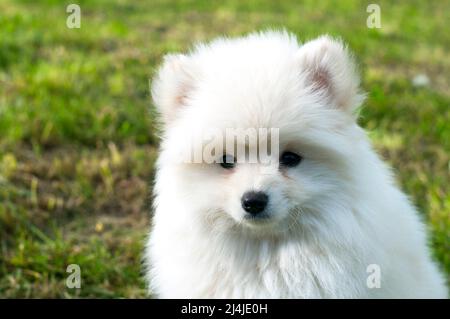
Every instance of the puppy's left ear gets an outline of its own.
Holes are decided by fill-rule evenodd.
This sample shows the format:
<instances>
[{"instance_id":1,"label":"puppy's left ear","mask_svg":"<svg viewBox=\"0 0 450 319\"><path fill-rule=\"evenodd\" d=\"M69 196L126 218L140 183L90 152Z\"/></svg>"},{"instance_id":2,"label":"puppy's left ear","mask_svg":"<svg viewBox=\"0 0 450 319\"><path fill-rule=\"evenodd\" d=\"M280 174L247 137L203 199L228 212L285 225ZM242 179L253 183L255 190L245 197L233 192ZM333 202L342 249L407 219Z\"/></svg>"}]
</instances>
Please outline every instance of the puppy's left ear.
<instances>
[{"instance_id":1,"label":"puppy's left ear","mask_svg":"<svg viewBox=\"0 0 450 319\"><path fill-rule=\"evenodd\" d=\"M152 82L151 91L152 97L155 105L165 125L167 125L172 122L181 108L185 107L190 94L195 86L196 71L190 57L182 54L169 54L164 57L164 61L162 65L159 69Z\"/></svg>"},{"instance_id":2,"label":"puppy's left ear","mask_svg":"<svg viewBox=\"0 0 450 319\"><path fill-rule=\"evenodd\" d=\"M344 110L351 113L362 103L365 96L359 93L359 78L357 74L355 64L351 55L341 41L332 38L328 36L323 36L306 43L299 49L299 57L302 71L305 76L306 85L314 92L318 94L321 98L326 99L325 103L330 106Z\"/></svg>"}]
</instances>

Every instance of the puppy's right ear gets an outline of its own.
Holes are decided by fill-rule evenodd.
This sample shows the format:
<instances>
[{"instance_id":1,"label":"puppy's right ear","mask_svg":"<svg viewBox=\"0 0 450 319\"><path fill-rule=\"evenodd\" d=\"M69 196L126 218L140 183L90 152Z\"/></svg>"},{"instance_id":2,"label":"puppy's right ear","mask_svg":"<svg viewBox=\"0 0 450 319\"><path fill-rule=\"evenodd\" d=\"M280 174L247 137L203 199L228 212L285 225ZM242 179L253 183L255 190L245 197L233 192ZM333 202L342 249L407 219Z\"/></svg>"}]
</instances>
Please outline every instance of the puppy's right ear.
<instances>
[{"instance_id":1,"label":"puppy's right ear","mask_svg":"<svg viewBox=\"0 0 450 319\"><path fill-rule=\"evenodd\" d=\"M304 74L305 72L307 84L311 87L312 91L317 93L325 99L327 104L353 114L354 109L358 107L364 99L364 95L359 92L359 79L353 58L344 44L339 40L334 39L328 36L322 36L306 43L299 49L299 56Z\"/></svg>"},{"instance_id":2,"label":"puppy's right ear","mask_svg":"<svg viewBox=\"0 0 450 319\"><path fill-rule=\"evenodd\" d=\"M178 110L185 105L187 99L190 92L194 86L194 78L193 67L189 57L181 54L169 54L164 57L164 61L153 80L151 90L152 98L157 109L160 114L165 125L171 122L174 118Z\"/></svg>"}]
</instances>

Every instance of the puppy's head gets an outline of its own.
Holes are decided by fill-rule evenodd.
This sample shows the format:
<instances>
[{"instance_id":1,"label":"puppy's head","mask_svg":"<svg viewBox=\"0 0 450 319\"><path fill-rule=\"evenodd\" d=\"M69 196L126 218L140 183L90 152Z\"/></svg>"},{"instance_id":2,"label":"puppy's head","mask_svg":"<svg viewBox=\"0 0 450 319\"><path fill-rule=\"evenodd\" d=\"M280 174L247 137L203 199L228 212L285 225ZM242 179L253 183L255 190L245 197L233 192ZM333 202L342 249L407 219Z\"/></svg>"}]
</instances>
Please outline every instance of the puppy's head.
<instances>
[{"instance_id":1,"label":"puppy's head","mask_svg":"<svg viewBox=\"0 0 450 319\"><path fill-rule=\"evenodd\" d=\"M170 188L174 201L178 201L194 219L199 219L212 226L226 230L232 228L259 234L285 231L307 222L307 215L319 211L329 203L339 204L351 189L351 166L355 158L353 148L360 141L360 131L355 122L354 110L361 102L362 98L358 91L359 83L351 57L342 43L327 36L299 45L294 37L286 33L267 32L236 39L219 39L207 45L199 45L188 55L168 55L153 82L152 96L161 116L164 131L159 162L160 179L166 179L165 188ZM230 137L230 129L238 129L245 137ZM261 161L261 150L266 150L266 161ZM161 186L158 191L168 191Z\"/></svg>"}]
</instances>

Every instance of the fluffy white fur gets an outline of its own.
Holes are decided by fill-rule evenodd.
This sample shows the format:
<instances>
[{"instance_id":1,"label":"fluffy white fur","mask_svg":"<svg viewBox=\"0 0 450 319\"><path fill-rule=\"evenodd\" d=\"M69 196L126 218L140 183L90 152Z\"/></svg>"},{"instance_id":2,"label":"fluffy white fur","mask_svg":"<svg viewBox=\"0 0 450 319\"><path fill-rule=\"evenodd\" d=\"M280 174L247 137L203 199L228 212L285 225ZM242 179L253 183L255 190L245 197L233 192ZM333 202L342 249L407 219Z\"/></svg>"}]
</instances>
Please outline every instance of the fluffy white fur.
<instances>
[{"instance_id":1,"label":"fluffy white fur","mask_svg":"<svg viewBox=\"0 0 450 319\"><path fill-rule=\"evenodd\" d=\"M373 150L364 132L356 123L356 109L363 100L358 91L359 81L350 55L341 42L325 36L300 45L294 37L285 32L263 32L235 39L221 38L210 43L198 45L189 55L168 55L154 80L152 90L153 98L164 123L160 154L157 164L153 224L145 254L150 292L161 298L433 298L447 298L447 293L443 277L431 259L424 224L405 194L396 186L390 171ZM218 164L179 164L179 156L191 146L190 134L198 128L226 128L232 127L280 128L280 151L289 150L302 154L303 160L299 166L282 171L277 165L238 164L232 172L226 171ZM269 196L270 223L256 224L244 220L240 200L243 193L249 189L266 191ZM375 263L381 268L381 288L367 288L367 266Z\"/></svg>"}]
</instances>

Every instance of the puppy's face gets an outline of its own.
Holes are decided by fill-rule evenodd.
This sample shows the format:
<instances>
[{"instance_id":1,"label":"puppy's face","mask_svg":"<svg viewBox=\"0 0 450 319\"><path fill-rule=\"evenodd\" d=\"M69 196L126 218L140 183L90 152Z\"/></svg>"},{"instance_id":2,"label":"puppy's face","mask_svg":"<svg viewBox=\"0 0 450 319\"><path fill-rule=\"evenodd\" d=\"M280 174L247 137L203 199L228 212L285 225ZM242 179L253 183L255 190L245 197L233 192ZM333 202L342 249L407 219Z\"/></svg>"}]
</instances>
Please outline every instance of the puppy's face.
<instances>
[{"instance_id":1,"label":"puppy's face","mask_svg":"<svg viewBox=\"0 0 450 319\"><path fill-rule=\"evenodd\" d=\"M306 221L308 211L318 210L328 202L341 200L351 188L352 147L360 135L351 112L361 100L357 92L358 82L352 62L342 44L326 37L319 38L300 47L294 39L286 34L267 33L234 40L219 40L206 47L200 47L189 56L180 55L168 57L159 72L152 89L153 98L164 120L164 135L159 163L160 169L169 168L173 177L171 186L176 200L183 201L194 219L200 219L212 227L223 230L237 229L261 234L286 231Z\"/></svg>"}]
</instances>

